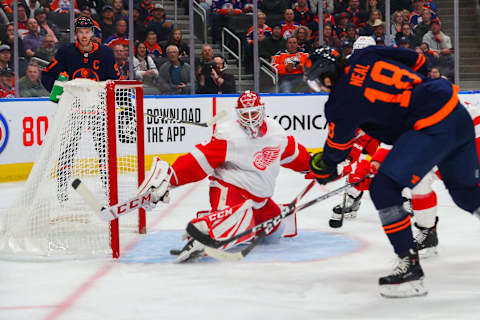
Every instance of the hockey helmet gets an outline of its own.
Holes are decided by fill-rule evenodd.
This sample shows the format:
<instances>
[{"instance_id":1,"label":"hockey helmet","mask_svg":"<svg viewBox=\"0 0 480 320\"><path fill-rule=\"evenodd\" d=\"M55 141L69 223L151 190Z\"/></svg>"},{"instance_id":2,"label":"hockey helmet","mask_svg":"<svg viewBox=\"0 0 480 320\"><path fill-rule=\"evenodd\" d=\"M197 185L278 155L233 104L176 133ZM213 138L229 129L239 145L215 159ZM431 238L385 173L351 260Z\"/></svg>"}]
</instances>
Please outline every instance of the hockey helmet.
<instances>
[{"instance_id":1,"label":"hockey helmet","mask_svg":"<svg viewBox=\"0 0 480 320\"><path fill-rule=\"evenodd\" d=\"M376 41L370 36L361 36L357 38L353 45L353 51L362 49L369 46L374 46L376 45Z\"/></svg>"},{"instance_id":2,"label":"hockey helmet","mask_svg":"<svg viewBox=\"0 0 480 320\"><path fill-rule=\"evenodd\" d=\"M321 92L321 86L324 86L330 88L334 83L338 77L337 66L338 63L341 59L341 54L334 49L328 46L324 46L316 49L309 55L310 60L312 61L312 65L309 69L307 75L307 82L311 89L317 92ZM329 78L330 82L329 84L325 83L325 78Z\"/></svg>"},{"instance_id":3,"label":"hockey helmet","mask_svg":"<svg viewBox=\"0 0 480 320\"><path fill-rule=\"evenodd\" d=\"M260 134L260 129L263 123L265 115L265 107L263 102L261 98L257 93L250 91L246 91L238 97L236 109L238 117L238 121L242 128L246 130L247 134L252 137L256 137Z\"/></svg>"},{"instance_id":4,"label":"hockey helmet","mask_svg":"<svg viewBox=\"0 0 480 320\"><path fill-rule=\"evenodd\" d=\"M90 17L82 16L78 18L77 18L75 22L75 32L77 32L77 29L80 28L90 28L92 31L93 33L94 25L94 24L91 18Z\"/></svg>"}]
</instances>

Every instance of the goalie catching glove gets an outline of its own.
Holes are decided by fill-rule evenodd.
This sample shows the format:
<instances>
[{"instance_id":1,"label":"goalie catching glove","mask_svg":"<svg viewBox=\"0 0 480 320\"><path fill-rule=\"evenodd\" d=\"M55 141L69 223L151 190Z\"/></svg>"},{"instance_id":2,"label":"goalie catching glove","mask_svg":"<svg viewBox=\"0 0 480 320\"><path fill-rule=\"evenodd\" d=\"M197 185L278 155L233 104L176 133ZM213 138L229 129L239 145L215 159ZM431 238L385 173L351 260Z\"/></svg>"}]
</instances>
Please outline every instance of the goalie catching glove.
<instances>
[{"instance_id":1,"label":"goalie catching glove","mask_svg":"<svg viewBox=\"0 0 480 320\"><path fill-rule=\"evenodd\" d=\"M145 210L150 210L154 208L156 204L160 201L165 203L169 203L169 194L168 190L171 174L170 166L168 162L164 161L158 157L154 157L152 163L150 170L147 174L144 181L141 186L137 190L137 195L143 194L152 188L153 192L151 201L149 205L144 205Z\"/></svg>"}]
</instances>

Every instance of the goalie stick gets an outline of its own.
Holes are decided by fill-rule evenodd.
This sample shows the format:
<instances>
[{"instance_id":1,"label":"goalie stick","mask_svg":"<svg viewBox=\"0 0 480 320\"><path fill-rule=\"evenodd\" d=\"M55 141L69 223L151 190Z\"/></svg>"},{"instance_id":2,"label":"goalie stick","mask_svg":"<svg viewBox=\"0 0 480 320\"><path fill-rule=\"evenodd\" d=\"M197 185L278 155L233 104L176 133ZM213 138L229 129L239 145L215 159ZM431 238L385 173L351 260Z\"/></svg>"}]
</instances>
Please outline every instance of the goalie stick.
<instances>
[{"instance_id":1,"label":"goalie stick","mask_svg":"<svg viewBox=\"0 0 480 320\"><path fill-rule=\"evenodd\" d=\"M108 222L126 214L139 208L152 203L152 193L155 192L151 189L144 193L131 198L124 202L115 204L115 205L108 207L104 207L96 197L85 185L81 180L77 178L72 182L72 186L78 193L87 204L97 215L101 220Z\"/></svg>"},{"instance_id":2,"label":"goalie stick","mask_svg":"<svg viewBox=\"0 0 480 320\"><path fill-rule=\"evenodd\" d=\"M231 238L224 240L217 240L212 238L208 235L201 232L190 222L187 226L187 233L193 238L206 246L205 251L208 255L218 260L233 261L237 261L243 259L260 241L255 241L242 251L233 253L218 249L218 248L247 235L258 231L262 231L259 237L265 237L265 235L281 222L281 220L294 213L309 207L316 203L327 199L342 192L347 189L359 183L348 183L328 193L311 200L296 207L296 202L298 197L282 210L280 214L253 227ZM312 180L312 183L307 186L306 190L308 191L311 184L316 182Z\"/></svg>"},{"instance_id":3,"label":"goalie stick","mask_svg":"<svg viewBox=\"0 0 480 320\"><path fill-rule=\"evenodd\" d=\"M218 113L212 118L209 121L202 123L193 122L184 120L178 120L180 119L159 115L153 115L148 113L144 113L145 115L153 118L157 118L169 121L173 123L176 123L194 125L204 127L208 127L215 123L226 116L227 112L223 110Z\"/></svg>"}]
</instances>

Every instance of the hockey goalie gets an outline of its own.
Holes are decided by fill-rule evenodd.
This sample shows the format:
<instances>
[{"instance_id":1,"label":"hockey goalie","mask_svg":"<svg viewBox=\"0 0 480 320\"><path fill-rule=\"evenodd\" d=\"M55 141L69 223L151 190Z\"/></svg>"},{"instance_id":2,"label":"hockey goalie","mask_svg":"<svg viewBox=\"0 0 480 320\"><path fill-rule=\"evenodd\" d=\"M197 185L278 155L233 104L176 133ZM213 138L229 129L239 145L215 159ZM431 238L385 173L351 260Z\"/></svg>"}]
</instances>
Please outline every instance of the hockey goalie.
<instances>
[{"instance_id":1,"label":"hockey goalie","mask_svg":"<svg viewBox=\"0 0 480 320\"><path fill-rule=\"evenodd\" d=\"M246 91L237 100L236 112L239 118L235 120L226 120L218 123L210 140L202 144L197 144L192 152L178 158L170 168L167 163L156 157L145 182L139 189L139 194L155 187L153 202L166 201L167 189L198 181L208 177L210 181L209 197L211 210L198 212L197 217L191 221L197 228L214 239L219 240L228 239L262 222L279 215L281 209L271 198L274 192L276 179L280 170L280 166L304 173L309 170L310 153L290 135L275 121L265 116L265 106L260 96L254 92ZM205 255L204 245L192 238L187 234L185 238L188 242L179 252L176 262L192 261ZM269 232L267 236L296 236L296 218L292 214L278 226ZM253 239L256 234L250 234L221 248L226 249Z\"/></svg>"}]
</instances>

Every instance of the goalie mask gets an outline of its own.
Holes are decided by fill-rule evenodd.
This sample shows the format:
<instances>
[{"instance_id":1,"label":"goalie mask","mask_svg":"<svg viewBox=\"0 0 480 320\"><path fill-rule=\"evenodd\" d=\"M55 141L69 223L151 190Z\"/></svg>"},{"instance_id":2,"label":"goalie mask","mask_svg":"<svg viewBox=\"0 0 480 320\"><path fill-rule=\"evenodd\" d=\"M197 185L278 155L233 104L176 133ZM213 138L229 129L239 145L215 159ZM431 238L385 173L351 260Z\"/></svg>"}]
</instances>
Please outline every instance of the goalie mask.
<instances>
[{"instance_id":1,"label":"goalie mask","mask_svg":"<svg viewBox=\"0 0 480 320\"><path fill-rule=\"evenodd\" d=\"M242 128L246 131L248 135L254 138L258 136L261 128L263 124L265 115L265 109L263 101L257 93L249 91L247 91L238 97L236 109L238 116L238 121Z\"/></svg>"},{"instance_id":2,"label":"goalie mask","mask_svg":"<svg viewBox=\"0 0 480 320\"><path fill-rule=\"evenodd\" d=\"M339 69L337 65L341 59L340 53L337 51L327 46L316 48L309 57L312 62L312 65L309 69L307 75L307 82L310 88L316 92L325 91L323 88L331 89L335 83L339 75Z\"/></svg>"}]
</instances>

